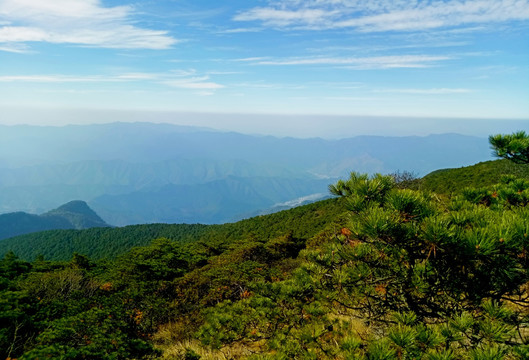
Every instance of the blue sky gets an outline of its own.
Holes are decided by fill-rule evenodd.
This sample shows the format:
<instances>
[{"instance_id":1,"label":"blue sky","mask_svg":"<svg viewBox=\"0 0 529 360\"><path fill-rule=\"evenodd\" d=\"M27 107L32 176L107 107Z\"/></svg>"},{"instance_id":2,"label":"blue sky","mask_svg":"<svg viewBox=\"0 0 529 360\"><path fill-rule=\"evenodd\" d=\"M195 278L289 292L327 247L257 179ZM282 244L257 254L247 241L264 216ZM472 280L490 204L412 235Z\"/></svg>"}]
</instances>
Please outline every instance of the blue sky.
<instances>
[{"instance_id":1,"label":"blue sky","mask_svg":"<svg viewBox=\"0 0 529 360\"><path fill-rule=\"evenodd\" d=\"M529 0L314 0L252 1L232 0L223 2L166 0L132 2L124 0L0 0L0 112L0 123L40 123L55 124L136 119L202 125L236 130L296 135L305 115L310 115L310 130L300 135L315 136L331 126L335 134L344 133L343 127L354 125L349 119L385 118L406 119L437 118L440 125L446 119L529 119ZM373 132L380 131L388 127L374 121ZM98 115L91 119L82 113L88 110ZM225 114L240 114L232 119Z\"/></svg>"}]
</instances>

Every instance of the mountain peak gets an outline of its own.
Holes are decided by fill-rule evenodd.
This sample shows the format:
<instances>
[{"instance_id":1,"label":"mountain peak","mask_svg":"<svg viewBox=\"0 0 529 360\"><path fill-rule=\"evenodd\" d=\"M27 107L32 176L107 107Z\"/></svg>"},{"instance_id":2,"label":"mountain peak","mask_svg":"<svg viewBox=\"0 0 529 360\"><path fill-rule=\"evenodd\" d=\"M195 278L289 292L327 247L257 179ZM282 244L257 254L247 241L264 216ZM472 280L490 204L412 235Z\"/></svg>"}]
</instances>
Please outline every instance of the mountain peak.
<instances>
[{"instance_id":1,"label":"mountain peak","mask_svg":"<svg viewBox=\"0 0 529 360\"><path fill-rule=\"evenodd\" d=\"M58 212L68 212L80 214L93 216L93 215L97 216L97 215L88 205L85 201L79 200L74 200L62 205L57 208L46 213L46 214Z\"/></svg>"},{"instance_id":2,"label":"mountain peak","mask_svg":"<svg viewBox=\"0 0 529 360\"><path fill-rule=\"evenodd\" d=\"M0 240L11 237L24 234L48 230L65 229L83 229L95 227L108 227L110 226L95 213L84 201L76 200L67 203L55 209L40 215L30 214L23 212L18 212L3 214L0 215Z\"/></svg>"},{"instance_id":3,"label":"mountain peak","mask_svg":"<svg viewBox=\"0 0 529 360\"><path fill-rule=\"evenodd\" d=\"M105 227L109 226L106 222L97 215L96 212L91 209L85 201L79 200L74 200L62 205L55 209L41 215L44 217L60 217L69 221L75 229L81 229L93 227Z\"/></svg>"}]
</instances>

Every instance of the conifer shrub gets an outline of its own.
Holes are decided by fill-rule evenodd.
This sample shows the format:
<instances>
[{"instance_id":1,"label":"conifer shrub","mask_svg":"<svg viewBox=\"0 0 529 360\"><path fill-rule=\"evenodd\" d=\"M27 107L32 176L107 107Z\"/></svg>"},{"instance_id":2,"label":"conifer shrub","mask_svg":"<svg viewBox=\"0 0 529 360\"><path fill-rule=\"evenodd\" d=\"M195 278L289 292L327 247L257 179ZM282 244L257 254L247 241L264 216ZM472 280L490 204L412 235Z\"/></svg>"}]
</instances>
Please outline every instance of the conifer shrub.
<instances>
[{"instance_id":1,"label":"conifer shrub","mask_svg":"<svg viewBox=\"0 0 529 360\"><path fill-rule=\"evenodd\" d=\"M313 246L301 252L302 264L288 280L250 285L251 295L238 301L224 302L206 311L205 322L197 334L206 345L218 348L236 343L249 345L261 341L266 358L330 359L334 358L377 359L526 359L528 339L525 330L527 314L523 307L529 305L524 285L528 280L528 241L529 226L524 195L528 187L526 181L508 178L492 188L468 189L447 203L428 193L397 188L392 178L379 175L370 176L353 173L349 179L330 186L331 193L346 198L350 216L349 225L318 246ZM356 318L363 319L368 331L362 331L350 325Z\"/></svg>"}]
</instances>

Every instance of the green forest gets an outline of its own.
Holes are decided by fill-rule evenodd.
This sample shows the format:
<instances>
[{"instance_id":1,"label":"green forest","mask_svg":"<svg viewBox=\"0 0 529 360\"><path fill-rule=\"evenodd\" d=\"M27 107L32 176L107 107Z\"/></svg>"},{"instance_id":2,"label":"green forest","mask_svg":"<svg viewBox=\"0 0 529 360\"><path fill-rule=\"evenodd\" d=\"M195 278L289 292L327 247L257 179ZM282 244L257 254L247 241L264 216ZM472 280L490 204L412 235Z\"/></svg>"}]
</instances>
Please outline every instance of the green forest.
<instances>
[{"instance_id":1,"label":"green forest","mask_svg":"<svg viewBox=\"0 0 529 360\"><path fill-rule=\"evenodd\" d=\"M0 241L0 358L7 359L358 359L374 360L391 359L529 359L529 136L523 132L511 134L490 136L489 142L496 155L503 159L458 169L439 170L420 179L400 173L391 175L351 173L350 177L328 186L334 198L281 212L223 225L172 225L160 224L80 230L53 230Z\"/></svg>"}]
</instances>

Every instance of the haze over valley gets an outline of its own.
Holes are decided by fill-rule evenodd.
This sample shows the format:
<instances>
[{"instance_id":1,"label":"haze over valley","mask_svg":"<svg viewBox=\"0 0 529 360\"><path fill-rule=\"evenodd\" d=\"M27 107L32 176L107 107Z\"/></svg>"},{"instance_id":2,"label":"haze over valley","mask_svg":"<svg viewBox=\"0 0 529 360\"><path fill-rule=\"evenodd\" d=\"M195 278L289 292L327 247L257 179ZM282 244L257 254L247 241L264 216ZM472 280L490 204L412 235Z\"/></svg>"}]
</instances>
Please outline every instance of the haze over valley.
<instances>
[{"instance_id":1,"label":"haze over valley","mask_svg":"<svg viewBox=\"0 0 529 360\"><path fill-rule=\"evenodd\" d=\"M260 136L165 124L135 123L114 123L110 124L55 127L16 126L1 126L0 163L0 204L2 213L21 211L40 213L73 200L84 200L108 223L119 226L131 224L163 222L170 223L219 223L232 221L285 207L285 203L299 204L308 199L312 201L329 196L327 186L339 178L347 176L351 169L367 173L409 171L419 177L439 168L463 166L490 159L486 138L450 134L403 137L361 136L337 140L281 138L269 136Z\"/></svg>"}]
</instances>

